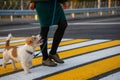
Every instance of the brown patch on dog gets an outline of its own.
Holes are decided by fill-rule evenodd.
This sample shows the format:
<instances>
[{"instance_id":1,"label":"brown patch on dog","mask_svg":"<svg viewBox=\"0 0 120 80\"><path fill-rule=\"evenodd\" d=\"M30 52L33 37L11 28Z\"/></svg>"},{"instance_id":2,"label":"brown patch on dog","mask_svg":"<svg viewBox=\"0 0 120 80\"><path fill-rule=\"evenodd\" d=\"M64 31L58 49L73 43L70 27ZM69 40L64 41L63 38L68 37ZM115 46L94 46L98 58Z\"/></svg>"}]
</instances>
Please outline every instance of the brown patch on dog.
<instances>
[{"instance_id":1,"label":"brown patch on dog","mask_svg":"<svg viewBox=\"0 0 120 80\"><path fill-rule=\"evenodd\" d=\"M26 42L27 44L32 46L33 44L33 40L35 40L31 37L27 37L29 38L26 38Z\"/></svg>"},{"instance_id":2,"label":"brown patch on dog","mask_svg":"<svg viewBox=\"0 0 120 80\"><path fill-rule=\"evenodd\" d=\"M10 40L7 40L5 46L8 47L9 47L9 44Z\"/></svg>"},{"instance_id":3,"label":"brown patch on dog","mask_svg":"<svg viewBox=\"0 0 120 80\"><path fill-rule=\"evenodd\" d=\"M14 47L12 52L12 56L15 57L17 57L17 47Z\"/></svg>"},{"instance_id":4,"label":"brown patch on dog","mask_svg":"<svg viewBox=\"0 0 120 80\"><path fill-rule=\"evenodd\" d=\"M12 51L12 55L13 57L17 57L17 47L15 46L10 46L5 48L8 49L6 50L13 49Z\"/></svg>"}]
</instances>

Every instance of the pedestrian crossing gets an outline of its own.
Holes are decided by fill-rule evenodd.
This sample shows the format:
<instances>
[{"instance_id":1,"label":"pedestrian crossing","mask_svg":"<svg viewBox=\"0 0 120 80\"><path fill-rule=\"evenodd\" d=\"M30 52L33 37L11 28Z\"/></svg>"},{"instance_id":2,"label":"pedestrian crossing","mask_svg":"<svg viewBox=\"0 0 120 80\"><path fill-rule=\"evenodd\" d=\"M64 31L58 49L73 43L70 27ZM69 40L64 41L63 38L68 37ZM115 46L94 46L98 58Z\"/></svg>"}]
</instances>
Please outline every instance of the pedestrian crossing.
<instances>
[{"instance_id":1,"label":"pedestrian crossing","mask_svg":"<svg viewBox=\"0 0 120 80\"><path fill-rule=\"evenodd\" d=\"M33 64L33 68L29 70L32 72L29 74L24 74L24 73L21 67L20 63L16 63L16 65L18 69L17 71L14 71L12 67L10 60L7 65L7 67L5 70L2 66L2 53L4 49L5 43L5 37L1 37L0 40L0 76L1 76L0 80L120 80L120 57L120 40L99 39L62 39L62 40L57 51L60 56L65 62L64 64L58 64L58 66L56 67L49 67L43 66L41 65L42 59L42 57L40 53L38 56L32 60ZM12 47L13 45L22 46L25 42L25 37L17 37L13 38L12 37L11 43ZM52 38L49 38L48 44L48 51L50 51L51 46L52 42ZM35 55L36 54L39 52L40 48L38 46L36 49ZM101 76L103 77L98 77ZM109 73L111 74L108 74ZM104 76L105 75L107 76Z\"/></svg>"}]
</instances>

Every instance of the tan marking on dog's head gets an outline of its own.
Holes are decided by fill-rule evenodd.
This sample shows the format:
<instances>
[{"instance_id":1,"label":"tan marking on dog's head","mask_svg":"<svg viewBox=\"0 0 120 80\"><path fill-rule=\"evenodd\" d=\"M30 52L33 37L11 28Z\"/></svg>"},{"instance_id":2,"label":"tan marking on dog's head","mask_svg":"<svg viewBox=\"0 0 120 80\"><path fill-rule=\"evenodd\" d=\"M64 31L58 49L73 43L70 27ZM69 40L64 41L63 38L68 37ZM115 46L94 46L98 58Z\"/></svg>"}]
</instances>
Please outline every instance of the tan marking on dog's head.
<instances>
[{"instance_id":1,"label":"tan marking on dog's head","mask_svg":"<svg viewBox=\"0 0 120 80\"><path fill-rule=\"evenodd\" d=\"M34 41L33 37L30 37L26 38L26 41L27 45L31 45L32 46L33 45L33 41Z\"/></svg>"},{"instance_id":2,"label":"tan marking on dog's head","mask_svg":"<svg viewBox=\"0 0 120 80\"><path fill-rule=\"evenodd\" d=\"M41 39L40 35L36 35L36 36L27 37L26 40L26 44L34 47L34 48L42 44L43 40Z\"/></svg>"}]
</instances>

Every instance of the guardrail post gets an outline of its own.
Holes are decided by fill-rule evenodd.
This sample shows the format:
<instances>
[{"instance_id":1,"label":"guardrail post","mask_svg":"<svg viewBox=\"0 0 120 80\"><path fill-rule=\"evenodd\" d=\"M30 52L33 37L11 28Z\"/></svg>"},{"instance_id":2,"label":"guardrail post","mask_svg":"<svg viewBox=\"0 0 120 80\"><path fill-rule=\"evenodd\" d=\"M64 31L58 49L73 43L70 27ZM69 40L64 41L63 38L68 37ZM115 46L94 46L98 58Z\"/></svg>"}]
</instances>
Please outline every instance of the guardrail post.
<instances>
[{"instance_id":1,"label":"guardrail post","mask_svg":"<svg viewBox=\"0 0 120 80\"><path fill-rule=\"evenodd\" d=\"M35 14L34 19L37 21L38 20L38 16L36 15Z\"/></svg>"},{"instance_id":2,"label":"guardrail post","mask_svg":"<svg viewBox=\"0 0 120 80\"><path fill-rule=\"evenodd\" d=\"M23 9L23 0L21 0L21 7L20 5L21 8L21 12ZM22 20L24 17L25 16L21 16Z\"/></svg>"},{"instance_id":3,"label":"guardrail post","mask_svg":"<svg viewBox=\"0 0 120 80\"><path fill-rule=\"evenodd\" d=\"M71 3L70 9L73 9L73 2L71 0L70 5ZM75 18L75 13L71 13L71 17L74 18Z\"/></svg>"},{"instance_id":4,"label":"guardrail post","mask_svg":"<svg viewBox=\"0 0 120 80\"><path fill-rule=\"evenodd\" d=\"M98 0L98 9L101 8L101 0ZM102 16L102 12L97 13L101 16Z\"/></svg>"},{"instance_id":5,"label":"guardrail post","mask_svg":"<svg viewBox=\"0 0 120 80\"><path fill-rule=\"evenodd\" d=\"M111 6L111 0L108 0L108 8L112 7Z\"/></svg>"},{"instance_id":6,"label":"guardrail post","mask_svg":"<svg viewBox=\"0 0 120 80\"><path fill-rule=\"evenodd\" d=\"M11 14L10 19L10 21L13 22L13 16Z\"/></svg>"},{"instance_id":7,"label":"guardrail post","mask_svg":"<svg viewBox=\"0 0 120 80\"><path fill-rule=\"evenodd\" d=\"M89 16L89 12L87 12L86 15Z\"/></svg>"},{"instance_id":8,"label":"guardrail post","mask_svg":"<svg viewBox=\"0 0 120 80\"><path fill-rule=\"evenodd\" d=\"M72 18L75 18L75 14L73 13L71 14Z\"/></svg>"},{"instance_id":9,"label":"guardrail post","mask_svg":"<svg viewBox=\"0 0 120 80\"><path fill-rule=\"evenodd\" d=\"M98 0L98 8L102 7L101 6L101 0Z\"/></svg>"},{"instance_id":10,"label":"guardrail post","mask_svg":"<svg viewBox=\"0 0 120 80\"><path fill-rule=\"evenodd\" d=\"M111 0L108 0L108 8L112 7L111 6ZM112 13L110 12L112 11L108 11L108 14Z\"/></svg>"},{"instance_id":11,"label":"guardrail post","mask_svg":"<svg viewBox=\"0 0 120 80\"><path fill-rule=\"evenodd\" d=\"M108 8L111 8L111 0L108 0ZM115 12L113 11L115 10L112 10L112 14L113 16ZM110 11L107 12L110 13Z\"/></svg>"}]
</instances>

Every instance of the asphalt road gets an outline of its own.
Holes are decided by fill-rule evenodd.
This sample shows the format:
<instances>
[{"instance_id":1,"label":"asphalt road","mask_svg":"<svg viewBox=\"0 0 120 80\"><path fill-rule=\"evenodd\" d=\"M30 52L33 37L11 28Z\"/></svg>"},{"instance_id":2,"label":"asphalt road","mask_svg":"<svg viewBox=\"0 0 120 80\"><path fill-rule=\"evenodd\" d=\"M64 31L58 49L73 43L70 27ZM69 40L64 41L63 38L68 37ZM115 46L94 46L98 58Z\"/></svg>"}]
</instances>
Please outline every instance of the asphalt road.
<instances>
[{"instance_id":1,"label":"asphalt road","mask_svg":"<svg viewBox=\"0 0 120 80\"><path fill-rule=\"evenodd\" d=\"M73 79L100 80L120 80L120 70L119 66L120 56L120 36L119 37L120 29L120 16L113 17L109 16L111 17L103 17L95 18L81 19L68 21L69 26L67 28L64 37L61 42L57 51L57 52L60 56L65 62L65 64L58 64L58 66L53 68L49 67L45 67L41 65L42 59L42 54L38 54L40 55L36 58L33 58L33 66L35 66L29 70L33 73L26 75L24 74L22 69L18 62L17 66L18 70L16 71L12 70L12 64L8 64L11 62L8 62L7 67L6 69L2 68L2 53L4 49L5 40L4 36L8 36L8 33L12 33L16 38L14 38L11 42L11 44L19 47L25 44L24 43L25 38L22 37L24 37L39 34L40 30L40 26L39 23L35 23L16 25L12 25L0 26L0 72L1 76L0 80L9 80L7 79L15 80L19 79L26 80L33 80L49 79L53 80L60 79L65 80L68 78ZM53 37L53 33L54 33L57 27L58 26L53 26L49 37ZM48 51L50 51L51 47L52 40L48 40ZM36 52L34 53L38 53L40 49L36 47ZM110 40L112 39L119 39L119 40ZM22 38L17 38L17 36L21 37ZM85 39L88 38L90 39Z\"/></svg>"},{"instance_id":2,"label":"asphalt road","mask_svg":"<svg viewBox=\"0 0 120 80\"><path fill-rule=\"evenodd\" d=\"M91 18L81 19L68 21L68 26L64 35L64 38L82 38L99 39L120 39L120 16L111 16L113 17L109 16L111 17L107 17ZM13 25L0 26L0 37L7 36L8 33L12 33L15 37L20 36L18 37L23 37L39 34L40 32L40 27L39 23L31 23L29 24ZM54 33L57 27L58 26L53 26L52 29L52 31L50 31L50 36L48 37L53 37L53 33Z\"/></svg>"}]
</instances>

